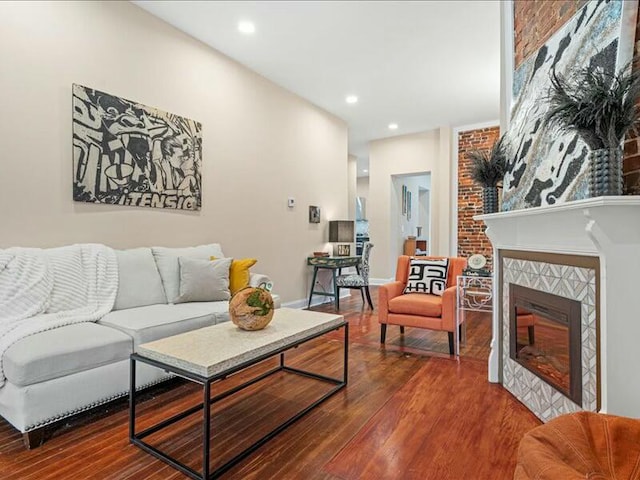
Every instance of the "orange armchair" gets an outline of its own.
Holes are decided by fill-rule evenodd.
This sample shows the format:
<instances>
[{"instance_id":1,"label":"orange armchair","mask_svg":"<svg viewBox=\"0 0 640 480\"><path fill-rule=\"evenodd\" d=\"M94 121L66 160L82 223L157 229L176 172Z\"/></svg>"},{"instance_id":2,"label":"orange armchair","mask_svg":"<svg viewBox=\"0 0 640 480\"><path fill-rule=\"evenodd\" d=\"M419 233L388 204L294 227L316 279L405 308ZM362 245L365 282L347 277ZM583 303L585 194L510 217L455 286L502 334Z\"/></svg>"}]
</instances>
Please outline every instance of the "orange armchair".
<instances>
[{"instance_id":1,"label":"orange armchair","mask_svg":"<svg viewBox=\"0 0 640 480\"><path fill-rule=\"evenodd\" d=\"M378 319L381 326L381 343L385 342L387 325L399 325L403 334L405 326L444 331L448 331L449 348L450 354L454 354L454 331L456 323L456 280L466 266L466 258L450 257L447 275L446 288L442 296L422 293L403 293L407 283L411 257L403 255L398 258L395 282L383 285L379 289L379 306ZM445 257L412 257L419 259L441 259Z\"/></svg>"}]
</instances>

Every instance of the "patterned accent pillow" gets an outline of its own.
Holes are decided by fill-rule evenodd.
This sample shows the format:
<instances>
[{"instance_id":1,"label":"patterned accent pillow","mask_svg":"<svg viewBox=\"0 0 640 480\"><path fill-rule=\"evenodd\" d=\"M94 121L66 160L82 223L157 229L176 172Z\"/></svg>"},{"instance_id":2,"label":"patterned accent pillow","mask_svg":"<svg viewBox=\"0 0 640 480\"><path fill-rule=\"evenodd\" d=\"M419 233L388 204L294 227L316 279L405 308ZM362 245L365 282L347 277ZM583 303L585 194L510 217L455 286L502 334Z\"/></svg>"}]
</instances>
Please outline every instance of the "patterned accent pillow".
<instances>
[{"instance_id":1,"label":"patterned accent pillow","mask_svg":"<svg viewBox=\"0 0 640 480\"><path fill-rule=\"evenodd\" d=\"M435 260L411 259L407 284L403 293L424 293L442 296L446 287L449 260L448 258Z\"/></svg>"}]
</instances>

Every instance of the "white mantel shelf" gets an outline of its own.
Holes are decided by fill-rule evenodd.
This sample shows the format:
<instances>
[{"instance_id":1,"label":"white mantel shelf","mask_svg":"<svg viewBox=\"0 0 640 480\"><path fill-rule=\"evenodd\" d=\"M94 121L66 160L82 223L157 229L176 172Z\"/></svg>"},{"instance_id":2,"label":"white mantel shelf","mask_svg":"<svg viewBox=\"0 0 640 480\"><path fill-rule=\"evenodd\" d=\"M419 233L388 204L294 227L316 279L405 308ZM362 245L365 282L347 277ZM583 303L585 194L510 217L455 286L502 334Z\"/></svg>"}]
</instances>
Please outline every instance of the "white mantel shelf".
<instances>
[{"instance_id":1,"label":"white mantel shelf","mask_svg":"<svg viewBox=\"0 0 640 480\"><path fill-rule=\"evenodd\" d=\"M474 220L483 220L487 226L487 234L495 248L600 256L608 243L621 244L633 243L640 248L640 196L613 196L587 199L556 205L474 216Z\"/></svg>"},{"instance_id":2,"label":"white mantel shelf","mask_svg":"<svg viewBox=\"0 0 640 480\"><path fill-rule=\"evenodd\" d=\"M640 285L640 196L613 196L593 198L549 206L475 216L474 219L484 221L487 227L486 234L492 242L496 268L501 264L501 251L512 250L595 256L600 260L600 304L601 404L603 412L640 418L640 347ZM500 318L498 309L494 310L494 335L489 365L490 381L499 381L499 340ZM496 290L498 282L494 281Z\"/></svg>"},{"instance_id":3,"label":"white mantel shelf","mask_svg":"<svg viewBox=\"0 0 640 480\"><path fill-rule=\"evenodd\" d=\"M474 219L479 220L529 216L565 211L578 210L582 210L594 207L621 206L640 206L640 196L602 196L558 204L554 205L494 213L474 216Z\"/></svg>"}]
</instances>

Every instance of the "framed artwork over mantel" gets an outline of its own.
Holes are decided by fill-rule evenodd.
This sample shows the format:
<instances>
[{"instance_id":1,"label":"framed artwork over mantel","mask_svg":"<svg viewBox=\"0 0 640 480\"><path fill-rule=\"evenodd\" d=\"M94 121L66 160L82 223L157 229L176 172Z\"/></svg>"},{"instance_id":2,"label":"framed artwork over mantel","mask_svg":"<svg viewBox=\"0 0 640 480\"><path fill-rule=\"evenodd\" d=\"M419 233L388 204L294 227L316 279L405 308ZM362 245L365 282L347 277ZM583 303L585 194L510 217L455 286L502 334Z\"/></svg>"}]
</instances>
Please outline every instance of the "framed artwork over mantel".
<instances>
[{"instance_id":1,"label":"framed artwork over mantel","mask_svg":"<svg viewBox=\"0 0 640 480\"><path fill-rule=\"evenodd\" d=\"M561 132L557 126L544 124L543 120L550 107L546 99L551 85L550 74L554 71L566 78L583 67L596 68L612 73L624 68L632 59L635 37L638 2L634 0L619 1L589 1L541 47L518 66L513 75L513 102L509 127L506 136L509 148L502 200L502 211L508 211L556 204L588 198L588 147L576 132Z\"/></svg>"}]
</instances>

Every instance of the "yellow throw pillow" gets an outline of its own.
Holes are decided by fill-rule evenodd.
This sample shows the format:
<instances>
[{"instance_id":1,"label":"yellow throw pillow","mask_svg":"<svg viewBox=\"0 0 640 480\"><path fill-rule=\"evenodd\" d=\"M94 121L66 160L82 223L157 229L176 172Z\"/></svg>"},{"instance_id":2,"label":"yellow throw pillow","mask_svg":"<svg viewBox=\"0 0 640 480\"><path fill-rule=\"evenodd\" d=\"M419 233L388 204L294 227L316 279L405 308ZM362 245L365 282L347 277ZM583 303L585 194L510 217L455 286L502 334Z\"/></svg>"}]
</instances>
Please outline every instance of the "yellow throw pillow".
<instances>
[{"instance_id":1,"label":"yellow throw pillow","mask_svg":"<svg viewBox=\"0 0 640 480\"><path fill-rule=\"evenodd\" d=\"M257 259L248 258L244 259L234 259L231 264L229 274L229 287L231 295L233 295L238 291L248 286L249 285L250 275L249 269L257 263ZM216 260L216 257L212 256L209 260Z\"/></svg>"}]
</instances>

